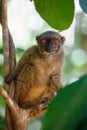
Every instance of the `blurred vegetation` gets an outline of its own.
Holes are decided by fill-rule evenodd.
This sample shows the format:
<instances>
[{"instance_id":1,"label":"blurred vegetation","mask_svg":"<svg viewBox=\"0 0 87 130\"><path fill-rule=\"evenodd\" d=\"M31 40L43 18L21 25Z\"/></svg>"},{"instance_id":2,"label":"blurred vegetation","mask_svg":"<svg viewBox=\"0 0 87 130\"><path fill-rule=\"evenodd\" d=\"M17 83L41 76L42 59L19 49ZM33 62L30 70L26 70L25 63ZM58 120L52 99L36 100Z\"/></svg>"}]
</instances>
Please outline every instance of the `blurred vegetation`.
<instances>
[{"instance_id":1,"label":"blurred vegetation","mask_svg":"<svg viewBox=\"0 0 87 130\"><path fill-rule=\"evenodd\" d=\"M27 3L27 0L23 1L24 0L9 0L8 5L8 19L9 27L11 31L15 43L16 49L16 55L17 63L26 49L31 46L35 44L36 44L35 38L36 36L37 35L46 30L55 30L49 26L45 21L41 19L35 11L34 9L33 2L29 3ZM66 85L77 80L81 76L87 73L87 17L84 13L80 12L76 15L75 30L75 34L73 31L74 39L72 39L73 37L71 32L67 32L70 33L67 35L71 35L72 43L67 43L67 39L64 46L65 54L65 58L63 74L63 84ZM0 28L0 84L4 85L4 70L3 65L4 67L3 50L2 43L1 41L2 37L1 32L1 26ZM42 118L36 119L31 121L31 125L29 125L29 130L36 130L40 129L41 123L44 117L40 117ZM4 116L5 110L4 112L5 107L5 103L4 99L0 96L0 116L3 118ZM0 124L4 125L1 122L3 119L0 118ZM0 130L4 130L6 128L2 129L0 125ZM19 7L23 8L21 9L21 11Z\"/></svg>"},{"instance_id":2,"label":"blurred vegetation","mask_svg":"<svg viewBox=\"0 0 87 130\"><path fill-rule=\"evenodd\" d=\"M86 104L87 96L87 76L83 76L85 77L79 78L81 79L77 81L71 84L70 84L60 91L56 97L55 95L55 97L51 104L50 105L46 114L44 122L42 126L43 129L41 130L70 130L68 129L73 130L87 130L87 102Z\"/></svg>"}]
</instances>

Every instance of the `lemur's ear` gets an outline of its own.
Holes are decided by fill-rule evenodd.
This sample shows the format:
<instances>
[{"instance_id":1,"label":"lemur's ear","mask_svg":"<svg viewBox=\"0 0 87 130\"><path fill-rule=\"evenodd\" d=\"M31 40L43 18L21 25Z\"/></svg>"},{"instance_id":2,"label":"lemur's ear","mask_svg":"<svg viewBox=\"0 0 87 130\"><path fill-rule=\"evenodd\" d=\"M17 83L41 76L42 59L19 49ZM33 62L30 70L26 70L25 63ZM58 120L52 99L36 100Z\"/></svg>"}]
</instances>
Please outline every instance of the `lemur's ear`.
<instances>
[{"instance_id":1,"label":"lemur's ear","mask_svg":"<svg viewBox=\"0 0 87 130\"><path fill-rule=\"evenodd\" d=\"M39 36L36 36L36 40L38 41L39 40Z\"/></svg>"},{"instance_id":2,"label":"lemur's ear","mask_svg":"<svg viewBox=\"0 0 87 130\"><path fill-rule=\"evenodd\" d=\"M61 38L63 44L65 40L65 37L63 36Z\"/></svg>"}]
</instances>

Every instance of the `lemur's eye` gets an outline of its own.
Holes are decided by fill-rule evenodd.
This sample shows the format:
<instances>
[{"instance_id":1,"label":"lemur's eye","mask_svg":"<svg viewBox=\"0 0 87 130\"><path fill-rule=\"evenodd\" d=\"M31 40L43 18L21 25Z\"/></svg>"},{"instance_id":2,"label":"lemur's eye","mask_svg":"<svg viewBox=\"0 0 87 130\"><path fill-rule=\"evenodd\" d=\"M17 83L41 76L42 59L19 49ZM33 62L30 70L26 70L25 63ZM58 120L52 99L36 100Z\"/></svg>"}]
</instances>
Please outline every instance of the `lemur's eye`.
<instances>
[{"instance_id":1,"label":"lemur's eye","mask_svg":"<svg viewBox=\"0 0 87 130\"><path fill-rule=\"evenodd\" d=\"M46 39L42 39L41 42L43 44L44 44L48 41Z\"/></svg>"},{"instance_id":2,"label":"lemur's eye","mask_svg":"<svg viewBox=\"0 0 87 130\"><path fill-rule=\"evenodd\" d=\"M59 40L58 39L54 39L53 42L54 44L58 44L59 42Z\"/></svg>"}]
</instances>

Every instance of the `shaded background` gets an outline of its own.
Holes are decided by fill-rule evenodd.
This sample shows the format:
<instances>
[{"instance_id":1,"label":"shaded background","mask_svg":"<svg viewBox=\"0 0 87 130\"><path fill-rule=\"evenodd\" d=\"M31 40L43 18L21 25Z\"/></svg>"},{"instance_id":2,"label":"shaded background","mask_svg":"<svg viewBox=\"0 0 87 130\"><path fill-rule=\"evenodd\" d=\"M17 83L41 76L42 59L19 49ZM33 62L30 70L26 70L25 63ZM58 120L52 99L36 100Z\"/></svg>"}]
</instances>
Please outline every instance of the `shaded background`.
<instances>
[{"instance_id":1,"label":"shaded background","mask_svg":"<svg viewBox=\"0 0 87 130\"><path fill-rule=\"evenodd\" d=\"M8 0L8 22L9 28L13 37L14 43L15 43L16 51L17 63L18 61L26 49L35 44L36 44L36 40L35 39L36 35L48 30L55 30L49 26L39 15L35 10L33 3L28 0ZM64 86L76 80L87 72L87 29L87 15L82 12L80 8L77 0L75 0L76 6L75 16L73 20L73 22L70 28L67 30L60 32L66 39L64 46L65 55L65 59L63 73L63 82ZM2 38L2 34L1 32L2 30L0 25L0 84L4 85L3 76L3 60L4 62L3 55ZM41 124L42 121L44 117L34 120L31 121L31 125L29 125L30 130L37 130L40 128ZM4 113L5 103L2 97L0 95L0 116L4 117Z\"/></svg>"}]
</instances>

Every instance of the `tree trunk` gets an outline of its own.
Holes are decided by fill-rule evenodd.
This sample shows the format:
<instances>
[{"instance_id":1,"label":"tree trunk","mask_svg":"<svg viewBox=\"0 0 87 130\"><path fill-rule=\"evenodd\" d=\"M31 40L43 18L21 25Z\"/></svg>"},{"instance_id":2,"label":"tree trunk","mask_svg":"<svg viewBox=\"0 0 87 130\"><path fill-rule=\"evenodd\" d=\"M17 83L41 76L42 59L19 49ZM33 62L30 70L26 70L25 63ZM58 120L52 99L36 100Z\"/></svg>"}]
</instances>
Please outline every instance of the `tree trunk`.
<instances>
[{"instance_id":1,"label":"tree trunk","mask_svg":"<svg viewBox=\"0 0 87 130\"><path fill-rule=\"evenodd\" d=\"M7 86L6 84L6 90L8 91L8 95L5 90L4 91L1 87L0 89L0 93L5 99L7 104L6 111L6 115L7 129L10 130L25 130L27 129L29 117L28 118L29 112L26 111L20 108L19 107L16 103L13 102L14 98L15 87L15 83L13 81L10 86ZM15 52L15 47L10 33L8 29L7 20L7 0L0 0L0 21L2 25L3 38L3 42L4 58L4 74L5 76L9 73L14 69L16 63Z\"/></svg>"}]
</instances>

